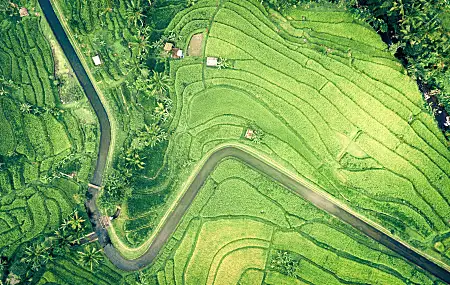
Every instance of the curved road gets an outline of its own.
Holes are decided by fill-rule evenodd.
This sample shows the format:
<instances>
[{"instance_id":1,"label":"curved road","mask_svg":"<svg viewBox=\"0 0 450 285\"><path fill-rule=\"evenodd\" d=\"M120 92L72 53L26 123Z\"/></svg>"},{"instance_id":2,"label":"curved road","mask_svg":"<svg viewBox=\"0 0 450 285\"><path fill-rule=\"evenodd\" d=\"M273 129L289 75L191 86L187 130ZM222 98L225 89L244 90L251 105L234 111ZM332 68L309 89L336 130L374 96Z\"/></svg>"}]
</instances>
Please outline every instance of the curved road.
<instances>
[{"instance_id":1,"label":"curved road","mask_svg":"<svg viewBox=\"0 0 450 285\"><path fill-rule=\"evenodd\" d=\"M322 209L344 221L392 250L410 261L450 284L450 272L371 225L342 207L334 203L322 195L307 187L265 161L237 147L230 146L219 149L208 158L191 183L172 212L170 212L165 223L155 237L148 250L139 258L132 260L127 260L114 248L109 239L108 232L99 226L100 213L96 205L98 191L94 188L89 188L89 195L86 205L91 221L98 235L100 244L104 247L105 254L118 268L128 271L137 270L153 262L167 241L171 237L184 214L201 188L204 182L220 161L227 157L234 157L246 163L255 169L267 175L288 189ZM96 91L67 36L52 7L50 0L38 0L41 6L50 26L62 48L82 86L99 120L101 130L101 134L98 158L95 171L91 183L97 185L101 185L102 177L106 164L111 136L111 129L107 114Z\"/></svg>"}]
</instances>

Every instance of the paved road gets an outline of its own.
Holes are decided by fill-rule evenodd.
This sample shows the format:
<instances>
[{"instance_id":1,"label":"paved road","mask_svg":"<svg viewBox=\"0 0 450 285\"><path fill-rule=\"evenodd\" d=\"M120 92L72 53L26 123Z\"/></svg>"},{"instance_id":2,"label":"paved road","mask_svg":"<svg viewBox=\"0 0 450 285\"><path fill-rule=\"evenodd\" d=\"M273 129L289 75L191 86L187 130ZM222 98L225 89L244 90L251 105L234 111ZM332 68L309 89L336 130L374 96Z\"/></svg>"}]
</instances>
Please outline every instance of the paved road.
<instances>
[{"instance_id":1,"label":"paved road","mask_svg":"<svg viewBox=\"0 0 450 285\"><path fill-rule=\"evenodd\" d=\"M89 188L90 195L87 200L86 205L92 223L99 237L99 241L102 246L107 257L120 269L130 271L139 269L153 262L164 245L174 232L181 219L209 175L220 161L227 157L234 157L246 163L251 167L265 174L281 184L291 191L338 218L354 227L417 265L450 284L450 272L422 256L349 212L345 209L334 203L257 157L238 148L229 146L218 150L209 157L192 182L174 209L169 215L165 223L145 254L135 260L127 260L113 247L109 240L108 233L99 226L99 211L95 203L97 196L97 189ZM55 14L49 0L38 0L55 35L70 63L96 113L100 123L101 135L98 158L93 178L91 182L97 185L101 185L103 172L105 168L111 136L111 129L107 114L92 83L82 65L62 26Z\"/></svg>"}]
</instances>

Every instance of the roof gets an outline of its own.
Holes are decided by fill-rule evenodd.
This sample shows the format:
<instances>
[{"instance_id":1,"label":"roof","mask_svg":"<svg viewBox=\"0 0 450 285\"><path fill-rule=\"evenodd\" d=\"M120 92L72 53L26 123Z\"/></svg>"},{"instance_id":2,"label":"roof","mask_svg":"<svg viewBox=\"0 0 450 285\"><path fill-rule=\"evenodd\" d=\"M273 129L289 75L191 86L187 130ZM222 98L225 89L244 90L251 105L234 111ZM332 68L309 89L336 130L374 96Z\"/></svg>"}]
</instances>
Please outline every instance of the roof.
<instances>
[{"instance_id":1,"label":"roof","mask_svg":"<svg viewBox=\"0 0 450 285\"><path fill-rule=\"evenodd\" d=\"M168 52L172 50L173 47L173 43L172 43L169 42L165 43L164 47L164 51Z\"/></svg>"},{"instance_id":2,"label":"roof","mask_svg":"<svg viewBox=\"0 0 450 285\"><path fill-rule=\"evenodd\" d=\"M177 48L173 48L172 51L172 58L182 58L183 56L183 51L181 49Z\"/></svg>"},{"instance_id":3,"label":"roof","mask_svg":"<svg viewBox=\"0 0 450 285\"><path fill-rule=\"evenodd\" d=\"M94 63L95 66L101 65L102 63L100 58L99 55L95 55L97 56L92 57L92 59Z\"/></svg>"},{"instance_id":4,"label":"roof","mask_svg":"<svg viewBox=\"0 0 450 285\"><path fill-rule=\"evenodd\" d=\"M29 16L28 9L24 7L21 7L19 11L20 18L21 17Z\"/></svg>"},{"instance_id":5,"label":"roof","mask_svg":"<svg viewBox=\"0 0 450 285\"><path fill-rule=\"evenodd\" d=\"M247 129L245 136L245 138L250 139L252 139L254 134L254 131L251 129Z\"/></svg>"},{"instance_id":6,"label":"roof","mask_svg":"<svg viewBox=\"0 0 450 285\"><path fill-rule=\"evenodd\" d=\"M207 57L207 63L206 61L207 66L217 66L218 64L218 59L215 57Z\"/></svg>"}]
</instances>

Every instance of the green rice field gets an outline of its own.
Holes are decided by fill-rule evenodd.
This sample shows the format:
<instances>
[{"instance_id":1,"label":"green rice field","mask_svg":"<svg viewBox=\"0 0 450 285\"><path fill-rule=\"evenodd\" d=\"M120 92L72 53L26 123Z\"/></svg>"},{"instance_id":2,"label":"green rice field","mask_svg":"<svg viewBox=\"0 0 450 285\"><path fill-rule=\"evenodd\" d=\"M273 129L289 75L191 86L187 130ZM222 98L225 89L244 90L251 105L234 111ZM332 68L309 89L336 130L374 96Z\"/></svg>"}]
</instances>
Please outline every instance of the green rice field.
<instances>
[{"instance_id":1,"label":"green rice field","mask_svg":"<svg viewBox=\"0 0 450 285\"><path fill-rule=\"evenodd\" d=\"M64 218L70 214L83 200L85 188L93 170L93 161L96 156L98 130L97 121L85 97L64 56L56 62L54 55L62 53L54 38L46 21L40 15L40 9L34 1L29 3L31 15L18 21L0 17L0 76L3 80L12 82L13 87L4 87L5 92L0 98L0 256L11 258L21 247L34 239L57 229ZM82 97L72 101L62 102L61 97L66 94L63 90L67 85L71 85L70 94L81 93Z\"/></svg>"},{"instance_id":2,"label":"green rice field","mask_svg":"<svg viewBox=\"0 0 450 285\"><path fill-rule=\"evenodd\" d=\"M173 96L176 110L170 129L172 133L166 155L164 173L154 180L141 179L143 187L135 189L125 208L126 212L115 224L120 239L133 248L147 239L197 162L218 145L230 143L238 143L248 145L332 195L363 215L388 229L391 233L415 247L447 262L447 247L438 251L433 248L437 242L449 243L450 155L447 142L425 107L415 82L409 78L400 63L387 51L387 47L371 27L344 11L332 6L299 7L280 13L265 9L258 1L248 0L210 1L204 0L177 14L167 29L173 31L186 40L186 48L193 34L204 33L202 56L171 61L171 74L175 81ZM260 130L265 134L259 143L244 139L247 128ZM217 57L229 63L223 68L206 66L206 57Z\"/></svg>"},{"instance_id":3,"label":"green rice field","mask_svg":"<svg viewBox=\"0 0 450 285\"><path fill-rule=\"evenodd\" d=\"M443 284L419 268L412 265L386 248L312 205L241 162L233 159L226 159L219 164L206 182L155 265L149 270L154 273L158 284L316 284ZM278 264L280 253L289 256L292 270L286 271L287 267Z\"/></svg>"}]
</instances>

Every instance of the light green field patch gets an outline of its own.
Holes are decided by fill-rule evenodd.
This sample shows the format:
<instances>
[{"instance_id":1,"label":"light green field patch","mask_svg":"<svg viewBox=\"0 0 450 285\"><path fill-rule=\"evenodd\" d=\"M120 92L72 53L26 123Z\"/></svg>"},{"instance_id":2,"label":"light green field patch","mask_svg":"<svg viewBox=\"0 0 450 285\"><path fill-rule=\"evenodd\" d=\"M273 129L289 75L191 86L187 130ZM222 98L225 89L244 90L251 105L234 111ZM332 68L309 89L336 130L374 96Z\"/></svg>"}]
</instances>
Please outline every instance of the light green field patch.
<instances>
[{"instance_id":1,"label":"light green field patch","mask_svg":"<svg viewBox=\"0 0 450 285\"><path fill-rule=\"evenodd\" d=\"M217 270L214 284L217 285L238 284L241 276L247 269L253 268L264 269L267 256L267 250L262 248L246 248L235 251L232 252L223 259L218 270Z\"/></svg>"},{"instance_id":2,"label":"light green field patch","mask_svg":"<svg viewBox=\"0 0 450 285\"><path fill-rule=\"evenodd\" d=\"M264 272L259 270L253 269L247 269L241 276L241 277L238 284L242 285L246 285L261 284L264 278Z\"/></svg>"},{"instance_id":3,"label":"light green field patch","mask_svg":"<svg viewBox=\"0 0 450 285\"><path fill-rule=\"evenodd\" d=\"M219 271L221 271L222 266L226 260L230 259L230 256L235 254L237 252L251 248L255 248L266 249L270 246L268 241L253 239L243 239L231 242L223 247L216 253L209 269L209 276L208 274L207 284L212 284L216 278ZM248 259L252 259L252 256L245 256L244 258Z\"/></svg>"},{"instance_id":4,"label":"light green field patch","mask_svg":"<svg viewBox=\"0 0 450 285\"><path fill-rule=\"evenodd\" d=\"M270 240L272 231L272 227L266 224L248 219L225 219L227 220L208 221L203 224L199 233L196 244L185 273L185 282L188 284L206 284L208 273L205 269L205 265L207 269L212 262L217 251L231 241L247 238L255 238L263 240Z\"/></svg>"},{"instance_id":5,"label":"light green field patch","mask_svg":"<svg viewBox=\"0 0 450 285\"><path fill-rule=\"evenodd\" d=\"M253 186L244 180L239 179L228 179L220 184L216 190L215 193L209 201L207 206L202 210L202 216L206 217L235 216L250 215L265 220L269 221L279 226L285 227L289 227L283 212L280 208L258 192Z\"/></svg>"},{"instance_id":6,"label":"light green field patch","mask_svg":"<svg viewBox=\"0 0 450 285\"><path fill-rule=\"evenodd\" d=\"M278 272L274 271L269 271L266 275L264 282L269 285L306 285L309 283L305 283L298 279L284 275Z\"/></svg>"}]
</instances>

